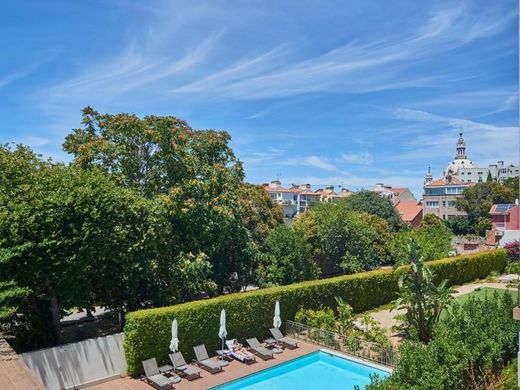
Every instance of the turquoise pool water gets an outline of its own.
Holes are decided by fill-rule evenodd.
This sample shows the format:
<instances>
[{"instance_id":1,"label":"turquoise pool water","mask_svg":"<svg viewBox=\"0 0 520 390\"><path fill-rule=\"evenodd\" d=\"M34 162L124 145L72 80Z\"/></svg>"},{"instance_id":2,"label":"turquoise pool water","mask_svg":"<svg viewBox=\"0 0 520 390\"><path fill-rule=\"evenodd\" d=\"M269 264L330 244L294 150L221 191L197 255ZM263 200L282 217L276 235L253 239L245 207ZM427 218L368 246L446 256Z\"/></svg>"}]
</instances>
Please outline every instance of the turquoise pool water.
<instances>
[{"instance_id":1,"label":"turquoise pool water","mask_svg":"<svg viewBox=\"0 0 520 390\"><path fill-rule=\"evenodd\" d=\"M297 359L228 383L214 388L220 390L231 390L242 389L255 390L259 389L268 390L295 389L322 389L333 390L338 389L345 390L354 389L355 384L362 388L370 383L370 374L378 374L381 379L391 374L388 372L322 351L318 351Z\"/></svg>"}]
</instances>

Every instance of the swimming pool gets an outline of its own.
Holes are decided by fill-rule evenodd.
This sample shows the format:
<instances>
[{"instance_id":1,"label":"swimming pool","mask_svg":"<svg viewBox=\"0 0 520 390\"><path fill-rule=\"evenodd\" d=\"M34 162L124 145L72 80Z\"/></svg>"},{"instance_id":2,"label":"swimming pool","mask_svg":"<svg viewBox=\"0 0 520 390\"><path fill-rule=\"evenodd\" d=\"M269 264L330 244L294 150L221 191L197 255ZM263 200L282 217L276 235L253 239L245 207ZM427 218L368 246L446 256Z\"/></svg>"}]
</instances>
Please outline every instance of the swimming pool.
<instances>
[{"instance_id":1,"label":"swimming pool","mask_svg":"<svg viewBox=\"0 0 520 390\"><path fill-rule=\"evenodd\" d=\"M334 353L325 350L321 350L274 367L245 377L214 388L216 390L231 390L242 389L255 390L259 389L268 390L291 389L318 389L325 388L329 390L340 389L344 390L353 389L356 384L361 388L370 383L370 374L378 374L381 379L390 375L390 371L371 365L344 358Z\"/></svg>"}]
</instances>

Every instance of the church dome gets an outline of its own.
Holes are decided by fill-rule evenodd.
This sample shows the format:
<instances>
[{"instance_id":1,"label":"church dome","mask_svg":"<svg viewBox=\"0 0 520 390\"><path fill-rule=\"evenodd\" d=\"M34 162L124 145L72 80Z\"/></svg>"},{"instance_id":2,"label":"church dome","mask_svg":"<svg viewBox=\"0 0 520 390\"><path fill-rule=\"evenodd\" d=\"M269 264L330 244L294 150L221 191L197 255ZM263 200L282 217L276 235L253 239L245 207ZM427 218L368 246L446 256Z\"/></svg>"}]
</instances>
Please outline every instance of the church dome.
<instances>
[{"instance_id":1,"label":"church dome","mask_svg":"<svg viewBox=\"0 0 520 390\"><path fill-rule=\"evenodd\" d=\"M457 151L454 161L450 162L444 171L445 178L448 174L453 175L457 175L460 168L476 168L475 164L470 160L466 158L466 147L462 132L459 132L459 138L457 144Z\"/></svg>"},{"instance_id":2,"label":"church dome","mask_svg":"<svg viewBox=\"0 0 520 390\"><path fill-rule=\"evenodd\" d=\"M471 160L467 159L454 159L453 161L449 163L444 171L444 175L445 177L450 169L452 175L456 175L458 172L460 168L476 168L476 166Z\"/></svg>"}]
</instances>

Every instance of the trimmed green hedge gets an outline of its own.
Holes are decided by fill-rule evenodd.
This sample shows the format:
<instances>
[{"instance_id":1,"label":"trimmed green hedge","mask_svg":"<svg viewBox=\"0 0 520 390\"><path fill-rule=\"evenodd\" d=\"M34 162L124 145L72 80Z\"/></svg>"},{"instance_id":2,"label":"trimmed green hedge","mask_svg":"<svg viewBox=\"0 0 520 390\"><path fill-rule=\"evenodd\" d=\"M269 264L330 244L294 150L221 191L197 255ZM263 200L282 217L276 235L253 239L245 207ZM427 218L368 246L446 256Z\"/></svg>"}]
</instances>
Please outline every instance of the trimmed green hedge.
<instances>
[{"instance_id":1,"label":"trimmed green hedge","mask_svg":"<svg viewBox=\"0 0 520 390\"><path fill-rule=\"evenodd\" d=\"M398 290L397 279L408 267L402 267L394 272L389 269L379 270L321 280L310 281L284 286L228 295L161 308L136 311L127 314L126 319L124 344L129 375L138 375L142 372L141 361L155 356L160 364L167 362L172 320L177 317L180 345L180 349L187 359L193 357L192 346L204 342L210 353L219 347L218 331L220 311L226 308L228 337L243 339L251 337L265 338L271 325L276 300L280 301L282 320L293 319L297 310L302 306L309 308L318 308L322 306L336 307L335 297L341 297L351 305L355 312L365 311L388 303L395 299ZM488 276L493 271L502 271L506 265L507 255L506 250L497 250L465 256L461 256L427 263L440 279L448 279L451 285L461 284Z\"/></svg>"}]
</instances>

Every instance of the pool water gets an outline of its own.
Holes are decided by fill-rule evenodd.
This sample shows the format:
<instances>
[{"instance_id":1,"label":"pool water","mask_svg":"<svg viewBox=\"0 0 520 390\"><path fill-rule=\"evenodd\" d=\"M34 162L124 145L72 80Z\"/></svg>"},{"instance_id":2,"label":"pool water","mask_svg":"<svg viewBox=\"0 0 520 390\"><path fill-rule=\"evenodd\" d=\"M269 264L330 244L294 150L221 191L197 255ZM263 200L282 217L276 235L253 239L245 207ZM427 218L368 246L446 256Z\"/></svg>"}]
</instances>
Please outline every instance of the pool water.
<instances>
[{"instance_id":1,"label":"pool water","mask_svg":"<svg viewBox=\"0 0 520 390\"><path fill-rule=\"evenodd\" d=\"M247 389L252 390L261 389L265 390L298 389L322 389L333 390L337 389L346 390L353 389L356 385L363 389L370 381L370 374L377 374L381 379L387 377L390 372L322 351L318 351L291 361L228 383L212 389L224 390Z\"/></svg>"}]
</instances>

